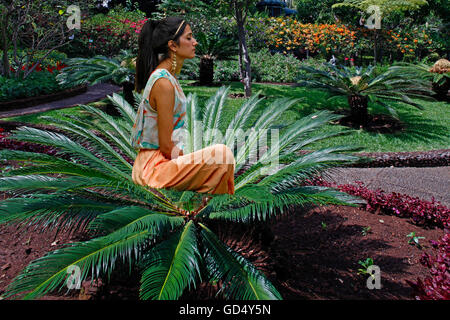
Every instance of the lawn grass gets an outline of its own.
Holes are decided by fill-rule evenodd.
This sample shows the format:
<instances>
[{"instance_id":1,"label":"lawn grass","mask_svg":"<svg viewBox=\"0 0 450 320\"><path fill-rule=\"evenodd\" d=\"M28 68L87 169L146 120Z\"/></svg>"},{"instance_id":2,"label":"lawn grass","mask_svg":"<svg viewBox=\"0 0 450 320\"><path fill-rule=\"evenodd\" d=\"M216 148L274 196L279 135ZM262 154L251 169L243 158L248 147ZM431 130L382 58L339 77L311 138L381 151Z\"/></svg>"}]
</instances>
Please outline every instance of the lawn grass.
<instances>
[{"instance_id":1,"label":"lawn grass","mask_svg":"<svg viewBox=\"0 0 450 320\"><path fill-rule=\"evenodd\" d=\"M397 134L382 134L372 133L361 130L351 130L345 127L330 124L321 129L319 133L331 133L349 131L347 134L335 137L310 145L308 149L315 149L339 145L357 145L362 147L361 152L390 152L413 151L423 151L441 149L448 149L450 145L450 137L449 133L450 123L450 104L443 102L418 101L424 104L423 110L399 103L394 106L398 113L400 120L405 123L405 131ZM348 108L346 97L339 97L330 100L326 92L298 87L264 84L252 84L253 95L260 91L265 98L261 103L252 118L256 121L264 108L277 98L285 97L302 99L277 120L280 125L287 124L318 110L335 110ZM70 114L76 115L87 121L93 121L87 116L82 114L79 107L49 111L41 114L35 114L18 117L1 119L13 121L48 124L45 120L38 118L43 115L57 117ZM208 98L217 91L219 87L205 87L191 86L192 81L182 79L180 82L186 95L193 93L197 94L200 105L204 104ZM222 112L223 121L220 129L224 132L227 126L240 106L245 102L245 98L229 98L224 107L226 112ZM222 83L230 87L229 93L243 93L243 85L238 82ZM369 113L385 113L383 109L369 105Z\"/></svg>"}]
</instances>

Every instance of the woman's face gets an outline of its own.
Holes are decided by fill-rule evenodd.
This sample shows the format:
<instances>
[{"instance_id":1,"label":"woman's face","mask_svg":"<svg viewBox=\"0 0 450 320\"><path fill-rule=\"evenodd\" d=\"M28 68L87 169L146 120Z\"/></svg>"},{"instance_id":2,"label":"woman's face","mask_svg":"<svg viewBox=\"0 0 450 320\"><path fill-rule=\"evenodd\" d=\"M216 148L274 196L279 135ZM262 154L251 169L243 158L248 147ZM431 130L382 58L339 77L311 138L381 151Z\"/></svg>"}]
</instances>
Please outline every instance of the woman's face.
<instances>
[{"instance_id":1,"label":"woman's face","mask_svg":"<svg viewBox=\"0 0 450 320\"><path fill-rule=\"evenodd\" d=\"M177 56L187 59L191 59L195 57L195 46L198 44L196 40L193 36L192 31L190 25L186 25L186 26L182 35L180 36L179 41L179 46L177 46L176 52Z\"/></svg>"}]
</instances>

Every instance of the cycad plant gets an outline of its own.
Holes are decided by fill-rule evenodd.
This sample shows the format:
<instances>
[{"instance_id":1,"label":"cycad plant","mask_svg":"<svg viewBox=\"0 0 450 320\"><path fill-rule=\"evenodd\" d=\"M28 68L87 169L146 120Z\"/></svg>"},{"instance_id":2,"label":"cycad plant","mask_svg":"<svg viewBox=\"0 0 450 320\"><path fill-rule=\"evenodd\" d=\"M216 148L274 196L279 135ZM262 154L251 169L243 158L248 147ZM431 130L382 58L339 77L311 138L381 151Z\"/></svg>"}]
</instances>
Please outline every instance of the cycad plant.
<instances>
[{"instance_id":1,"label":"cycad plant","mask_svg":"<svg viewBox=\"0 0 450 320\"><path fill-rule=\"evenodd\" d=\"M312 88L316 88L330 92L334 95L342 95L347 97L350 109L350 116L353 122L359 125L365 126L369 121L368 108L369 102L379 105L386 108L394 118L398 118L398 115L391 103L401 102L418 108L422 108L421 104L411 99L417 98L430 100L430 83L428 79L418 76L417 67L413 65L393 65L383 72L377 72L373 66L352 68L344 66L336 66L329 63L324 63L325 70L321 70L306 66L300 67L308 73L294 86L306 86Z\"/></svg>"},{"instance_id":2,"label":"cycad plant","mask_svg":"<svg viewBox=\"0 0 450 320\"><path fill-rule=\"evenodd\" d=\"M195 36L198 43L196 47L196 53L200 56L199 85L212 85L214 76L214 60L233 60L238 53L238 45L234 39L227 37L221 37L214 33L207 35L204 33L200 32Z\"/></svg>"},{"instance_id":3,"label":"cycad plant","mask_svg":"<svg viewBox=\"0 0 450 320\"><path fill-rule=\"evenodd\" d=\"M11 283L4 294L4 298L33 299L57 289L65 289L75 267L80 269L78 280L105 278L111 274L117 263L127 263L141 272L140 299L178 299L187 288L195 287L201 281L221 281L221 297L232 299L281 299L279 292L264 275L247 260L222 242L208 225L214 221L251 225L258 221L265 221L286 211L292 206L312 204L354 204L360 201L330 188L302 185L303 180L313 177L326 168L358 159L344 152L353 149L344 147L332 147L311 152L284 166L278 166L268 175L259 169L270 165L269 161L278 156L281 163L295 151L315 141L327 138L327 135L313 135L314 131L329 121L339 117L324 110L294 122L264 154L251 163L245 161L264 130L271 128L277 118L299 100L280 99L271 103L255 123L245 142L236 154L236 174L235 195L214 195L205 203L204 194L194 192L154 189L134 184L131 177L132 162L136 155L129 138L136 110L117 93L108 98L115 104L123 117L116 119L91 106L80 106L95 119L99 119L95 127L73 115L68 115L66 119L45 117L59 129L58 133L27 127L17 128L9 138L53 146L59 150L58 156L10 150L0 150L0 159L20 161L32 165L4 172L0 180L0 191L7 191L12 196L0 203L0 223L18 223L43 229L54 228L87 232L90 240L70 243L30 263ZM245 102L228 125L227 134L217 141L217 136L209 135L198 141L202 133L194 123L200 120L208 129L216 129L223 120L221 116L229 88L221 88L206 103L201 112L196 95L189 95L187 99L187 128L191 134L186 148L191 151L212 143L224 143L233 147L233 134L250 124L250 116L261 101L256 94ZM135 93L135 98L139 101L141 97Z\"/></svg>"},{"instance_id":4,"label":"cycad plant","mask_svg":"<svg viewBox=\"0 0 450 320\"><path fill-rule=\"evenodd\" d=\"M119 55L112 58L101 56L95 56L91 58L71 58L64 61L68 66L57 76L57 80L61 84L71 83L76 85L89 82L92 85L103 82L112 82L123 87L123 93L125 98L130 104L134 104L134 97L133 92L134 88L135 64L132 60L136 58L129 50L121 50Z\"/></svg>"}]
</instances>

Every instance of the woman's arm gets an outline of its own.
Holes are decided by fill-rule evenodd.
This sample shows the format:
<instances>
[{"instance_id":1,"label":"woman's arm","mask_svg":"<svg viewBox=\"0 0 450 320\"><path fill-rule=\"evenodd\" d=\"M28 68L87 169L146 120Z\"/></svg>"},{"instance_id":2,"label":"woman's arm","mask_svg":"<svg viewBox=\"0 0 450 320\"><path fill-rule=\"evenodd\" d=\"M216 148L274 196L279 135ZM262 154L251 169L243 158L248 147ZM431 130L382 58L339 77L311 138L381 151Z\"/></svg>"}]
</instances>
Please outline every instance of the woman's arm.
<instances>
[{"instance_id":1,"label":"woman's arm","mask_svg":"<svg viewBox=\"0 0 450 320\"><path fill-rule=\"evenodd\" d=\"M175 96L174 89L170 81L166 78L162 78L157 80L152 88L149 99L150 102L154 99L156 105L156 109L158 117L158 130L159 146L162 153L167 159L174 159L179 156L183 155L182 150L175 146L172 141L173 125L173 110L175 102Z\"/></svg>"}]
</instances>

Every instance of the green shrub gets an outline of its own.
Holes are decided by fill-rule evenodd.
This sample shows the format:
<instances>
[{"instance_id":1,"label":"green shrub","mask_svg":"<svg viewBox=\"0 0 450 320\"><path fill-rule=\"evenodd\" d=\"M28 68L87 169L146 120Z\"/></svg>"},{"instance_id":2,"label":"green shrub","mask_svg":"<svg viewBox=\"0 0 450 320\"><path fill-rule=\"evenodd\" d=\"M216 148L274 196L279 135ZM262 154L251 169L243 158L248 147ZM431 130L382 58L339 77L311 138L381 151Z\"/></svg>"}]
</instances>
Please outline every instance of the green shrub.
<instances>
[{"instance_id":1,"label":"green shrub","mask_svg":"<svg viewBox=\"0 0 450 320\"><path fill-rule=\"evenodd\" d=\"M293 82L296 80L301 63L302 62L292 55L286 55L279 53L271 54L267 48L265 48L256 53L250 53L250 57L252 62L252 77L254 81L261 82Z\"/></svg>"},{"instance_id":2,"label":"green shrub","mask_svg":"<svg viewBox=\"0 0 450 320\"><path fill-rule=\"evenodd\" d=\"M182 80L195 80L199 79L199 68L200 60L197 56L193 59L187 59L185 60L179 76L178 78Z\"/></svg>"},{"instance_id":3,"label":"green shrub","mask_svg":"<svg viewBox=\"0 0 450 320\"><path fill-rule=\"evenodd\" d=\"M75 34L74 40L63 49L72 57L90 57L96 55L103 55L109 57L119 54L121 49L127 49L136 54L138 50L138 44L137 39L142 25L146 22L145 13L139 10L133 11L127 11L121 6L117 6L106 14L98 14L83 21L81 30Z\"/></svg>"},{"instance_id":4,"label":"green shrub","mask_svg":"<svg viewBox=\"0 0 450 320\"><path fill-rule=\"evenodd\" d=\"M49 94L68 88L71 85L59 85L55 78L57 74L57 72L40 71L31 73L26 79L16 78L6 78L0 75L0 101L8 101L23 98Z\"/></svg>"},{"instance_id":5,"label":"green shrub","mask_svg":"<svg viewBox=\"0 0 450 320\"><path fill-rule=\"evenodd\" d=\"M267 47L257 52L251 52L250 54L252 73L252 81L259 82L280 82L284 83L289 82L294 82L298 75L300 65L302 62L292 55L284 55L280 53L271 54ZM234 61L217 61L214 76L215 81L239 81L239 64L238 59Z\"/></svg>"}]
</instances>

